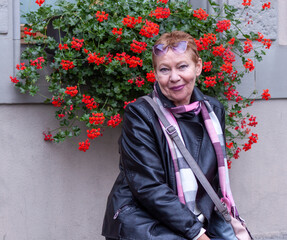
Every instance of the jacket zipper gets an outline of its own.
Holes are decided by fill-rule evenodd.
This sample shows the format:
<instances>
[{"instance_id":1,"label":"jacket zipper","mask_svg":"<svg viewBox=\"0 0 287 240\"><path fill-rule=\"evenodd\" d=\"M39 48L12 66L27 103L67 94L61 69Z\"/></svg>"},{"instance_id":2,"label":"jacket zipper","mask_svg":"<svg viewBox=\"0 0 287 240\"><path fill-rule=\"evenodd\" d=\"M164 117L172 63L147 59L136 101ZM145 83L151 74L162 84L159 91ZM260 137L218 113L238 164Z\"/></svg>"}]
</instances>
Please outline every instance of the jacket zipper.
<instances>
[{"instance_id":1,"label":"jacket zipper","mask_svg":"<svg viewBox=\"0 0 287 240\"><path fill-rule=\"evenodd\" d=\"M114 215L113 219L115 220L115 218L116 220L121 211L127 207L129 205L125 205L123 206L119 209L118 209Z\"/></svg>"}]
</instances>

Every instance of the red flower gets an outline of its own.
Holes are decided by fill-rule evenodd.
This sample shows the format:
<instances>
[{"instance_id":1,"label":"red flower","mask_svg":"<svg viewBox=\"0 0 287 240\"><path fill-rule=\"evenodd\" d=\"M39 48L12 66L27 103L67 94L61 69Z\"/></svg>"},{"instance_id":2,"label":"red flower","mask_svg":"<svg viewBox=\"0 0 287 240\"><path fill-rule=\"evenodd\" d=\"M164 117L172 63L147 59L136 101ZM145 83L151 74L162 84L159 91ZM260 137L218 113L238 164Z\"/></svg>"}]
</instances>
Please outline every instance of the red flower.
<instances>
[{"instance_id":1,"label":"red flower","mask_svg":"<svg viewBox=\"0 0 287 240\"><path fill-rule=\"evenodd\" d=\"M210 46L214 44L217 40L216 35L212 33L208 33L210 34L204 34L204 35L203 39L202 37L198 40L194 40L197 46L197 50L200 51L209 49Z\"/></svg>"},{"instance_id":2,"label":"red flower","mask_svg":"<svg viewBox=\"0 0 287 240\"><path fill-rule=\"evenodd\" d=\"M241 150L242 149L238 147L236 150L235 154L232 156L236 159L240 158L239 157L239 153Z\"/></svg>"},{"instance_id":3,"label":"red flower","mask_svg":"<svg viewBox=\"0 0 287 240\"><path fill-rule=\"evenodd\" d=\"M264 48L269 49L270 48L272 44L272 40L268 39L264 39L262 42L264 46L267 46Z\"/></svg>"},{"instance_id":4,"label":"red flower","mask_svg":"<svg viewBox=\"0 0 287 240\"><path fill-rule=\"evenodd\" d=\"M138 17L137 19L134 17L130 17L132 16L127 15L127 17L122 20L123 25L125 25L130 28L134 28L136 24L138 24L142 22L142 17Z\"/></svg>"},{"instance_id":5,"label":"red flower","mask_svg":"<svg viewBox=\"0 0 287 240\"><path fill-rule=\"evenodd\" d=\"M145 24L141 29L139 33L141 35L146 37L151 38L157 35L158 35L159 31L159 25L150 21L146 20Z\"/></svg>"},{"instance_id":6,"label":"red flower","mask_svg":"<svg viewBox=\"0 0 287 240\"><path fill-rule=\"evenodd\" d=\"M114 128L120 124L122 120L121 116L119 115L121 114L118 114L110 117L112 118L107 122L107 126L110 126Z\"/></svg>"},{"instance_id":7,"label":"red flower","mask_svg":"<svg viewBox=\"0 0 287 240\"><path fill-rule=\"evenodd\" d=\"M29 30L26 26L24 29L24 34L26 35L33 36L37 36L35 35L37 34L32 32L32 28L29 28Z\"/></svg>"},{"instance_id":8,"label":"red flower","mask_svg":"<svg viewBox=\"0 0 287 240\"><path fill-rule=\"evenodd\" d=\"M269 93L269 89L265 89L267 90L263 90L263 92L261 96L262 96L262 99L268 100L272 97L271 96Z\"/></svg>"},{"instance_id":9,"label":"red flower","mask_svg":"<svg viewBox=\"0 0 287 240\"><path fill-rule=\"evenodd\" d=\"M211 70L213 66L212 67L212 62L210 61L208 62L204 62L204 64L202 68L204 71L204 72L208 72L211 71Z\"/></svg>"},{"instance_id":10,"label":"red flower","mask_svg":"<svg viewBox=\"0 0 287 240\"><path fill-rule=\"evenodd\" d=\"M99 105L93 100L95 99L90 97L92 96L87 96L83 94L83 97L82 102L86 104L86 106L89 110L96 109Z\"/></svg>"},{"instance_id":11,"label":"red flower","mask_svg":"<svg viewBox=\"0 0 287 240\"><path fill-rule=\"evenodd\" d=\"M245 143L243 149L245 151L247 151L251 149L252 144L257 143L258 137L258 135L253 133L252 133L250 137L249 135L249 139L248 143Z\"/></svg>"},{"instance_id":12,"label":"red flower","mask_svg":"<svg viewBox=\"0 0 287 240\"><path fill-rule=\"evenodd\" d=\"M215 79L216 79L216 76L212 77L206 77L206 80L203 82L205 83L207 88L210 87L214 87L216 84L217 83Z\"/></svg>"},{"instance_id":13,"label":"red flower","mask_svg":"<svg viewBox=\"0 0 287 240\"><path fill-rule=\"evenodd\" d=\"M223 52L224 54L225 49L222 44L219 46L213 47L213 52L212 52L214 56L222 56Z\"/></svg>"},{"instance_id":14,"label":"red flower","mask_svg":"<svg viewBox=\"0 0 287 240\"><path fill-rule=\"evenodd\" d=\"M95 63L96 65L103 64L105 61L105 56L99 57L100 55L100 53L96 54L97 53L90 54L92 53L88 54L88 59L87 57L88 63Z\"/></svg>"},{"instance_id":15,"label":"red flower","mask_svg":"<svg viewBox=\"0 0 287 240\"><path fill-rule=\"evenodd\" d=\"M150 72L146 74L147 81L154 83L156 80L155 76L153 71L151 70Z\"/></svg>"},{"instance_id":16,"label":"red flower","mask_svg":"<svg viewBox=\"0 0 287 240\"><path fill-rule=\"evenodd\" d=\"M73 36L73 41L71 41L71 46L72 44L71 48L73 48L78 51L80 51L80 50L83 45L84 39L77 39L74 37Z\"/></svg>"},{"instance_id":17,"label":"red flower","mask_svg":"<svg viewBox=\"0 0 287 240\"><path fill-rule=\"evenodd\" d=\"M99 137L101 135L100 130L100 128L96 128L98 129L87 130L87 134L88 138L93 139Z\"/></svg>"},{"instance_id":18,"label":"red flower","mask_svg":"<svg viewBox=\"0 0 287 240\"><path fill-rule=\"evenodd\" d=\"M251 116L248 120L249 120L249 123L247 125L255 127L258 123L257 121L256 123L256 117L252 115Z\"/></svg>"},{"instance_id":19,"label":"red flower","mask_svg":"<svg viewBox=\"0 0 287 240\"><path fill-rule=\"evenodd\" d=\"M65 92L66 94L71 96L72 97L76 96L78 92L77 87L78 86L72 86L70 87L66 87L66 91Z\"/></svg>"},{"instance_id":20,"label":"red flower","mask_svg":"<svg viewBox=\"0 0 287 240\"><path fill-rule=\"evenodd\" d=\"M225 61L225 63L220 67L221 71L225 71L226 73L231 74L233 72L233 68L232 63Z\"/></svg>"},{"instance_id":21,"label":"red flower","mask_svg":"<svg viewBox=\"0 0 287 240\"><path fill-rule=\"evenodd\" d=\"M26 63L21 63L21 65L17 64L16 67L17 70L25 70L26 69L25 64Z\"/></svg>"},{"instance_id":22,"label":"red flower","mask_svg":"<svg viewBox=\"0 0 287 240\"><path fill-rule=\"evenodd\" d=\"M105 11L99 12L101 11L97 11L96 15L97 21L102 22L104 21L102 20L107 20L108 19L108 15L110 14L106 14Z\"/></svg>"},{"instance_id":23,"label":"red flower","mask_svg":"<svg viewBox=\"0 0 287 240\"><path fill-rule=\"evenodd\" d=\"M52 135L49 131L47 132L43 132L45 142L46 141L54 141L53 137L52 139Z\"/></svg>"},{"instance_id":24,"label":"red flower","mask_svg":"<svg viewBox=\"0 0 287 240\"><path fill-rule=\"evenodd\" d=\"M10 76L11 82L14 83L18 83L19 81L16 77L12 78L14 77Z\"/></svg>"},{"instance_id":25,"label":"red flower","mask_svg":"<svg viewBox=\"0 0 287 240\"><path fill-rule=\"evenodd\" d=\"M126 102L125 100L124 104L125 104L123 108L125 109L128 104L131 103L135 102L136 100L135 98L134 100Z\"/></svg>"},{"instance_id":26,"label":"red flower","mask_svg":"<svg viewBox=\"0 0 287 240\"><path fill-rule=\"evenodd\" d=\"M90 146L90 143L88 138L85 142L79 142L79 148L77 148L81 151L86 152L86 150L88 150Z\"/></svg>"},{"instance_id":27,"label":"red flower","mask_svg":"<svg viewBox=\"0 0 287 240\"><path fill-rule=\"evenodd\" d=\"M233 142L228 143L230 144L226 143L226 147L230 149L233 148Z\"/></svg>"},{"instance_id":28,"label":"red flower","mask_svg":"<svg viewBox=\"0 0 287 240\"><path fill-rule=\"evenodd\" d=\"M234 99L233 98L238 96L238 91L237 91L233 88L234 86L233 87L232 85L228 87L227 92L224 92L224 93L226 96L228 100Z\"/></svg>"},{"instance_id":29,"label":"red flower","mask_svg":"<svg viewBox=\"0 0 287 240\"><path fill-rule=\"evenodd\" d=\"M253 0L243 0L243 1L242 5L245 6L250 6L251 5L251 1Z\"/></svg>"},{"instance_id":30,"label":"red flower","mask_svg":"<svg viewBox=\"0 0 287 240\"><path fill-rule=\"evenodd\" d=\"M236 79L238 71L237 70L233 72L232 71L231 80L232 81L234 81Z\"/></svg>"},{"instance_id":31,"label":"red flower","mask_svg":"<svg viewBox=\"0 0 287 240\"><path fill-rule=\"evenodd\" d=\"M248 39L243 43L245 44L244 49L244 53L248 54L246 53L248 53L253 49L252 42L250 39Z\"/></svg>"},{"instance_id":32,"label":"red flower","mask_svg":"<svg viewBox=\"0 0 287 240\"><path fill-rule=\"evenodd\" d=\"M142 66L143 61L140 58L133 56L132 57L124 52L120 54L118 52L114 58L115 59L121 62L121 65L125 63L127 63L128 64L130 68L134 68L138 66Z\"/></svg>"},{"instance_id":33,"label":"red flower","mask_svg":"<svg viewBox=\"0 0 287 240\"><path fill-rule=\"evenodd\" d=\"M130 50L136 53L140 53L146 50L147 44L148 43L143 42L139 42L135 40L134 39L132 44L130 44Z\"/></svg>"},{"instance_id":34,"label":"red flower","mask_svg":"<svg viewBox=\"0 0 287 240\"><path fill-rule=\"evenodd\" d=\"M210 14L205 13L207 12L205 11L201 8L197 9L199 10L194 10L193 16L199 18L201 20L206 20L209 15Z\"/></svg>"},{"instance_id":35,"label":"red flower","mask_svg":"<svg viewBox=\"0 0 287 240\"><path fill-rule=\"evenodd\" d=\"M157 19L164 18L168 18L170 15L170 9L168 8L157 7L154 11L150 11L152 12L148 15L151 17L155 16Z\"/></svg>"},{"instance_id":36,"label":"red flower","mask_svg":"<svg viewBox=\"0 0 287 240\"><path fill-rule=\"evenodd\" d=\"M65 50L69 49L69 48L67 44L63 44L62 46L61 42L58 47L59 47L60 50L67 49Z\"/></svg>"},{"instance_id":37,"label":"red flower","mask_svg":"<svg viewBox=\"0 0 287 240\"><path fill-rule=\"evenodd\" d=\"M235 38L233 36L233 39L232 37L228 43L229 45L233 45L235 42Z\"/></svg>"},{"instance_id":38,"label":"red flower","mask_svg":"<svg viewBox=\"0 0 287 240\"><path fill-rule=\"evenodd\" d=\"M122 35L122 28L116 29L118 28L113 28L112 32L114 35L119 34L117 35Z\"/></svg>"},{"instance_id":39,"label":"red flower","mask_svg":"<svg viewBox=\"0 0 287 240\"><path fill-rule=\"evenodd\" d=\"M217 77L219 80L219 82L223 81L224 77L223 72L219 72Z\"/></svg>"},{"instance_id":40,"label":"red flower","mask_svg":"<svg viewBox=\"0 0 287 240\"><path fill-rule=\"evenodd\" d=\"M35 3L38 4L41 8L41 5L46 1L44 0L36 0Z\"/></svg>"},{"instance_id":41,"label":"red flower","mask_svg":"<svg viewBox=\"0 0 287 240\"><path fill-rule=\"evenodd\" d=\"M65 116L65 114L58 114L59 119L60 118L64 118Z\"/></svg>"},{"instance_id":42,"label":"red flower","mask_svg":"<svg viewBox=\"0 0 287 240\"><path fill-rule=\"evenodd\" d=\"M73 61L66 60L62 60L61 63L62 67L64 70L68 70L74 68L75 67L73 63Z\"/></svg>"},{"instance_id":43,"label":"red flower","mask_svg":"<svg viewBox=\"0 0 287 240\"><path fill-rule=\"evenodd\" d=\"M255 39L259 42L261 42L263 40L264 36L262 33L258 32L258 39Z\"/></svg>"},{"instance_id":44,"label":"red flower","mask_svg":"<svg viewBox=\"0 0 287 240\"><path fill-rule=\"evenodd\" d=\"M59 96L56 100L54 96L53 95L52 101L52 105L55 107L61 107L62 103L64 102L63 99L62 100Z\"/></svg>"},{"instance_id":45,"label":"red flower","mask_svg":"<svg viewBox=\"0 0 287 240\"><path fill-rule=\"evenodd\" d=\"M100 125L104 123L105 118L103 114L104 113L92 113L92 117L89 117L89 123L95 125Z\"/></svg>"},{"instance_id":46,"label":"red flower","mask_svg":"<svg viewBox=\"0 0 287 240\"><path fill-rule=\"evenodd\" d=\"M217 25L216 23L217 27L216 31L218 32L222 32L227 30L230 29L231 23L230 25L230 20L221 20L223 21L218 21Z\"/></svg>"},{"instance_id":47,"label":"red flower","mask_svg":"<svg viewBox=\"0 0 287 240\"><path fill-rule=\"evenodd\" d=\"M231 169L231 166L232 162L229 158L227 161L228 167L228 169Z\"/></svg>"},{"instance_id":48,"label":"red flower","mask_svg":"<svg viewBox=\"0 0 287 240\"><path fill-rule=\"evenodd\" d=\"M237 102L242 101L244 99L240 96L237 96L236 101Z\"/></svg>"},{"instance_id":49,"label":"red flower","mask_svg":"<svg viewBox=\"0 0 287 240\"><path fill-rule=\"evenodd\" d=\"M229 47L227 48L226 48L222 55L222 57L225 62L229 62L230 63L235 62L235 54L231 51Z\"/></svg>"},{"instance_id":50,"label":"red flower","mask_svg":"<svg viewBox=\"0 0 287 240\"><path fill-rule=\"evenodd\" d=\"M260 42L264 45L266 49L269 49L270 48L272 44L272 40L268 39L264 39L264 35L262 33L258 32L258 38L256 39L259 43Z\"/></svg>"},{"instance_id":51,"label":"red flower","mask_svg":"<svg viewBox=\"0 0 287 240\"><path fill-rule=\"evenodd\" d=\"M250 72L254 70L255 66L254 68L253 61L252 60L248 58L247 60L248 60L244 65L244 67L250 71Z\"/></svg>"},{"instance_id":52,"label":"red flower","mask_svg":"<svg viewBox=\"0 0 287 240\"><path fill-rule=\"evenodd\" d=\"M137 87L141 88L139 87L143 87L141 86L144 85L144 79L140 77L137 77L135 83L137 86Z\"/></svg>"},{"instance_id":53,"label":"red flower","mask_svg":"<svg viewBox=\"0 0 287 240\"><path fill-rule=\"evenodd\" d=\"M159 2L167 4L168 0L158 0L157 3L159 3Z\"/></svg>"},{"instance_id":54,"label":"red flower","mask_svg":"<svg viewBox=\"0 0 287 240\"><path fill-rule=\"evenodd\" d=\"M107 65L112 62L113 55L110 53L108 53L105 57L106 62L104 63Z\"/></svg>"},{"instance_id":55,"label":"red flower","mask_svg":"<svg viewBox=\"0 0 287 240\"><path fill-rule=\"evenodd\" d=\"M143 62L140 58L133 56L129 58L127 58L125 59L127 64L128 64L130 68L134 68L138 66L142 66Z\"/></svg>"},{"instance_id":56,"label":"red flower","mask_svg":"<svg viewBox=\"0 0 287 240\"><path fill-rule=\"evenodd\" d=\"M42 63L46 62L44 61L46 60L42 57L38 57L38 58L33 61L34 60L30 60L30 65L32 66L36 66L37 69L42 69Z\"/></svg>"},{"instance_id":57,"label":"red flower","mask_svg":"<svg viewBox=\"0 0 287 240\"><path fill-rule=\"evenodd\" d=\"M269 1L268 3L264 3L262 6L262 10L266 10L264 9L267 8L269 9L271 5L271 3Z\"/></svg>"}]
</instances>

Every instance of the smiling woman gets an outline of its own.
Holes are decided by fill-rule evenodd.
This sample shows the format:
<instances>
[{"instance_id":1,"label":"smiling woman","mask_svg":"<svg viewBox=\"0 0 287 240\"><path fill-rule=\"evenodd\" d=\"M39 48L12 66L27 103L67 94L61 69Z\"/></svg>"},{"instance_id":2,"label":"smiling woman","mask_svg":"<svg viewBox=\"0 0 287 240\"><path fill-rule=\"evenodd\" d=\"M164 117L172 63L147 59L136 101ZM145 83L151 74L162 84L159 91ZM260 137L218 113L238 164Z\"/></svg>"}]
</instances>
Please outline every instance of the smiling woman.
<instances>
[{"instance_id":1,"label":"smiling woman","mask_svg":"<svg viewBox=\"0 0 287 240\"><path fill-rule=\"evenodd\" d=\"M197 47L190 35L176 30L175 32L163 34L161 38L156 43L153 49L153 64L155 68L155 76L160 88L162 92L169 100L173 101L176 106L189 104L190 100L195 84L196 79L200 74L202 70L202 60L198 56ZM168 39L181 39L183 40L176 43L168 43ZM158 49L161 45L162 50Z\"/></svg>"},{"instance_id":2,"label":"smiling woman","mask_svg":"<svg viewBox=\"0 0 287 240\"><path fill-rule=\"evenodd\" d=\"M218 216L214 209L214 204L202 186L198 184L194 174L185 159L178 150L175 144L166 133L165 128L151 107L144 99L140 98L126 107L120 146L121 159L120 166L121 171L109 196L102 234L110 239L163 239L167 240L180 239L196 239L200 240L217 239L226 239L233 240L237 239L230 224ZM194 85L202 70L202 61L198 56L196 45L191 35L181 31L162 34L153 47L153 63L156 81L154 91L149 95L155 102L186 144L187 148L216 192L219 192L219 181L221 186L225 186L217 168L217 162L221 169L227 169L227 163L224 149L225 145L223 134L225 125L225 113L224 108L220 102L214 98L205 95ZM229 209L233 214L237 214L237 212L231 192L228 187L227 192L222 192L224 199L228 199ZM228 176L224 176L224 180L228 180ZM215 225L222 230L217 231ZM219 140L215 140L215 135Z\"/></svg>"}]
</instances>

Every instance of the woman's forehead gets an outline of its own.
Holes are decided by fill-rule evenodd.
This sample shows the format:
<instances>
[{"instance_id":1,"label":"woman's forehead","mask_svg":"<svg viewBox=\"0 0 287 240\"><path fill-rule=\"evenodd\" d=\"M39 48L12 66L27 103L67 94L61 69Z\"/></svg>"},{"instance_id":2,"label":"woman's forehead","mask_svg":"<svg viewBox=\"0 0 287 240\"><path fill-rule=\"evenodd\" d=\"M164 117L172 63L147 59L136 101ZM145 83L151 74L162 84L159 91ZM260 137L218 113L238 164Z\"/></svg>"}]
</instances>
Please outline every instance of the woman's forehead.
<instances>
[{"instance_id":1,"label":"woman's forehead","mask_svg":"<svg viewBox=\"0 0 287 240\"><path fill-rule=\"evenodd\" d=\"M181 62L188 62L192 61L192 55L191 51L187 51L183 53L177 53L173 51L170 49L169 48L167 52L165 55L161 56L156 56L155 59L156 65L158 66L162 64L168 65L171 64L177 64Z\"/></svg>"}]
</instances>

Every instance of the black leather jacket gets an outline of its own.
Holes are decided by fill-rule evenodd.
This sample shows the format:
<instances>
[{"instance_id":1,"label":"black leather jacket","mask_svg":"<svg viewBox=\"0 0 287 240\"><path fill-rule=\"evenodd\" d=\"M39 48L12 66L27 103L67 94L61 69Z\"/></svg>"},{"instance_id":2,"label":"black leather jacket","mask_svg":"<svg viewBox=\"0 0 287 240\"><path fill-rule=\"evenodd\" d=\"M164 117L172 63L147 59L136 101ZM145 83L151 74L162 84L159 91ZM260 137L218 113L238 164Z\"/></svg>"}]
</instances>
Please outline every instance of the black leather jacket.
<instances>
[{"instance_id":1,"label":"black leather jacket","mask_svg":"<svg viewBox=\"0 0 287 240\"><path fill-rule=\"evenodd\" d=\"M102 234L107 237L119 239L162 239L166 240L177 239L193 239L199 232L203 225L189 209L178 200L174 168L168 145L164 134L156 116L150 105L144 99L138 99L137 101L128 105L126 109L121 137L119 141L120 149L120 172L109 196L103 225ZM217 162L215 152L203 122L201 114L185 113L177 120L187 147L209 181L217 191L218 185ZM214 210L214 204L199 183L196 201L198 207L206 218L205 229ZM215 99L204 95L195 87L190 102L208 99L224 130L225 114L223 106ZM165 107L172 103L160 93L160 97Z\"/></svg>"}]
</instances>

